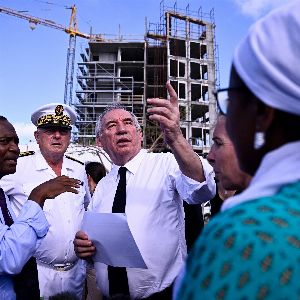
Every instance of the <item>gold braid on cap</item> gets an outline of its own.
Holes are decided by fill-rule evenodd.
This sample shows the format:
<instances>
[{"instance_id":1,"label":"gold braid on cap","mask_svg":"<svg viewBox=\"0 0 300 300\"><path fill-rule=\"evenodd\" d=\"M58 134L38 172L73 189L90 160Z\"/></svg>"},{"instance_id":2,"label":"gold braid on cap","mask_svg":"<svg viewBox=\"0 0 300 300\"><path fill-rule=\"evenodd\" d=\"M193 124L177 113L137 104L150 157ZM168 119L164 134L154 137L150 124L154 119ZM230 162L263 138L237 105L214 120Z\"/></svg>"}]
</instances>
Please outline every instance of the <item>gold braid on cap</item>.
<instances>
[{"instance_id":1,"label":"gold braid on cap","mask_svg":"<svg viewBox=\"0 0 300 300\"><path fill-rule=\"evenodd\" d=\"M64 126L71 126L71 120L69 116L65 115L63 115L64 107L61 105L57 105L55 109L55 114L56 115L52 114L45 115L39 118L37 122L37 127L42 126L40 125L52 124Z\"/></svg>"}]
</instances>

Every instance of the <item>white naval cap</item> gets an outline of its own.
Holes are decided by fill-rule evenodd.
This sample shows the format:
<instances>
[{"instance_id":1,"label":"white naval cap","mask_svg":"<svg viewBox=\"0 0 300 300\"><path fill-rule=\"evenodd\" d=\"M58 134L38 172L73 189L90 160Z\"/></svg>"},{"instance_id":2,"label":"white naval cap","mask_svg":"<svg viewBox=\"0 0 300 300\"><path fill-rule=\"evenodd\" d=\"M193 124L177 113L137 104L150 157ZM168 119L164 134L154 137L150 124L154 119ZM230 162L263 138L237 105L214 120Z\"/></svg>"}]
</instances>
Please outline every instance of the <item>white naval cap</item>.
<instances>
[{"instance_id":1,"label":"white naval cap","mask_svg":"<svg viewBox=\"0 0 300 300\"><path fill-rule=\"evenodd\" d=\"M300 39L299 35L300 31L300 0L275 10L257 22L251 27L247 36L240 43L236 49L234 56L233 63L239 75L253 94L266 104L274 108L300 116L300 73L298 69L300 62Z\"/></svg>"},{"instance_id":2,"label":"white naval cap","mask_svg":"<svg viewBox=\"0 0 300 300\"><path fill-rule=\"evenodd\" d=\"M39 128L52 127L63 127L71 129L71 126L75 124L76 118L76 112L69 106L64 104L58 103L50 103L39 108L31 114L31 122Z\"/></svg>"}]
</instances>

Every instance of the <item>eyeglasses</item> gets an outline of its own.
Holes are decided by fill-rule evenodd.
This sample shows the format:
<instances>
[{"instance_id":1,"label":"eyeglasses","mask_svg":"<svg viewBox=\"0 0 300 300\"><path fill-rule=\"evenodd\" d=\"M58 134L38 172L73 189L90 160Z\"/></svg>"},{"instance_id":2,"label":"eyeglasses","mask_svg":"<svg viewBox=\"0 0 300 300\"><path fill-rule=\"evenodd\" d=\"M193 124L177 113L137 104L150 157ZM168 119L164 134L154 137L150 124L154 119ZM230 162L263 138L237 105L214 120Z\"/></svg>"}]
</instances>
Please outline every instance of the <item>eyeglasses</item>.
<instances>
[{"instance_id":1,"label":"eyeglasses","mask_svg":"<svg viewBox=\"0 0 300 300\"><path fill-rule=\"evenodd\" d=\"M227 113L227 111L229 100L228 92L234 90L242 90L242 87L229 87L227 88L219 89L214 92L215 98L216 96L217 105L219 110L222 115L226 115Z\"/></svg>"}]
</instances>

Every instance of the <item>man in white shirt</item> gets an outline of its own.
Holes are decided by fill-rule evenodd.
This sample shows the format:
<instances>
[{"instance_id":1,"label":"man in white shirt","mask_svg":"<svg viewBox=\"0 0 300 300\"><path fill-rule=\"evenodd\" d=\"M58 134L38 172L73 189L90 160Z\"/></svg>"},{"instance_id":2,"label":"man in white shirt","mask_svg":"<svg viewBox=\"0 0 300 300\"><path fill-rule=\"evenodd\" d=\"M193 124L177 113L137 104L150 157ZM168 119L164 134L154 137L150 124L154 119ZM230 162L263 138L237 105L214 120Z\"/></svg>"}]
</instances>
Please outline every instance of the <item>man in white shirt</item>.
<instances>
[{"instance_id":1,"label":"man in white shirt","mask_svg":"<svg viewBox=\"0 0 300 300\"><path fill-rule=\"evenodd\" d=\"M74 252L73 241L75 233L80 229L84 210L84 201L89 202L90 196L84 164L65 155L66 150L70 143L71 129L76 120L76 114L71 107L57 103L51 103L37 109L31 116L32 123L37 126L35 136L40 151L27 153L27 155L19 158L16 173L3 177L0 183L10 201L15 214L17 215L27 199L31 190L43 182L61 175L65 175L80 180L84 185L80 187L78 195L68 193L62 194L52 200L46 200L43 210L50 225L49 230L35 254L37 261L39 281L41 296L45 299L52 295L67 291L74 293L80 299L82 295L83 284L85 277L85 262L78 259Z\"/></svg>"},{"instance_id":2,"label":"man in white shirt","mask_svg":"<svg viewBox=\"0 0 300 300\"><path fill-rule=\"evenodd\" d=\"M179 123L180 119L177 96L170 83L167 83L167 88L170 95L170 100L160 99L148 99L150 119L159 122L166 141L173 153L149 153L145 150L141 149L142 135L141 129L135 116L120 106L108 108L99 118L96 130L97 142L109 155L113 163L112 170L97 185L92 201L88 209L93 212L110 213L113 209L119 177L118 173L121 166L126 167L126 204L125 211L129 227L146 264L148 269L127 268L128 292L119 292L133 299L171 299L170 287L183 265L186 255L186 246L184 234L184 223L183 200L189 203L199 203L209 201L215 195L215 186L212 169L208 162L197 155L182 134ZM109 267L96 261L97 282L104 296L114 296L111 287ZM82 258L87 258L94 254L96 250L92 243L84 232L80 231L76 235L74 243L77 255Z\"/></svg>"}]
</instances>

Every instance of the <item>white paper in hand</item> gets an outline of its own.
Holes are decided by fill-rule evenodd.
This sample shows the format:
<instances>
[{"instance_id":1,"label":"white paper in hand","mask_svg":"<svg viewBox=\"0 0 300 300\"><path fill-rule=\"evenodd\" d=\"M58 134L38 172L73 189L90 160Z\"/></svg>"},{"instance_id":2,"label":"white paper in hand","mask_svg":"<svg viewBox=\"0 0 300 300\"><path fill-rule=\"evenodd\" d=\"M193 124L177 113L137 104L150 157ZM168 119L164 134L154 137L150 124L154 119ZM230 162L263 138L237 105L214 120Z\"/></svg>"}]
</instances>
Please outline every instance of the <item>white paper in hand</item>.
<instances>
[{"instance_id":1,"label":"white paper in hand","mask_svg":"<svg viewBox=\"0 0 300 300\"><path fill-rule=\"evenodd\" d=\"M97 250L93 259L94 261L117 267L141 268L146 269L147 267L133 237L128 225L126 215L121 213L103 213L85 212L82 225L82 231L86 232L89 238L93 243Z\"/></svg>"}]
</instances>

